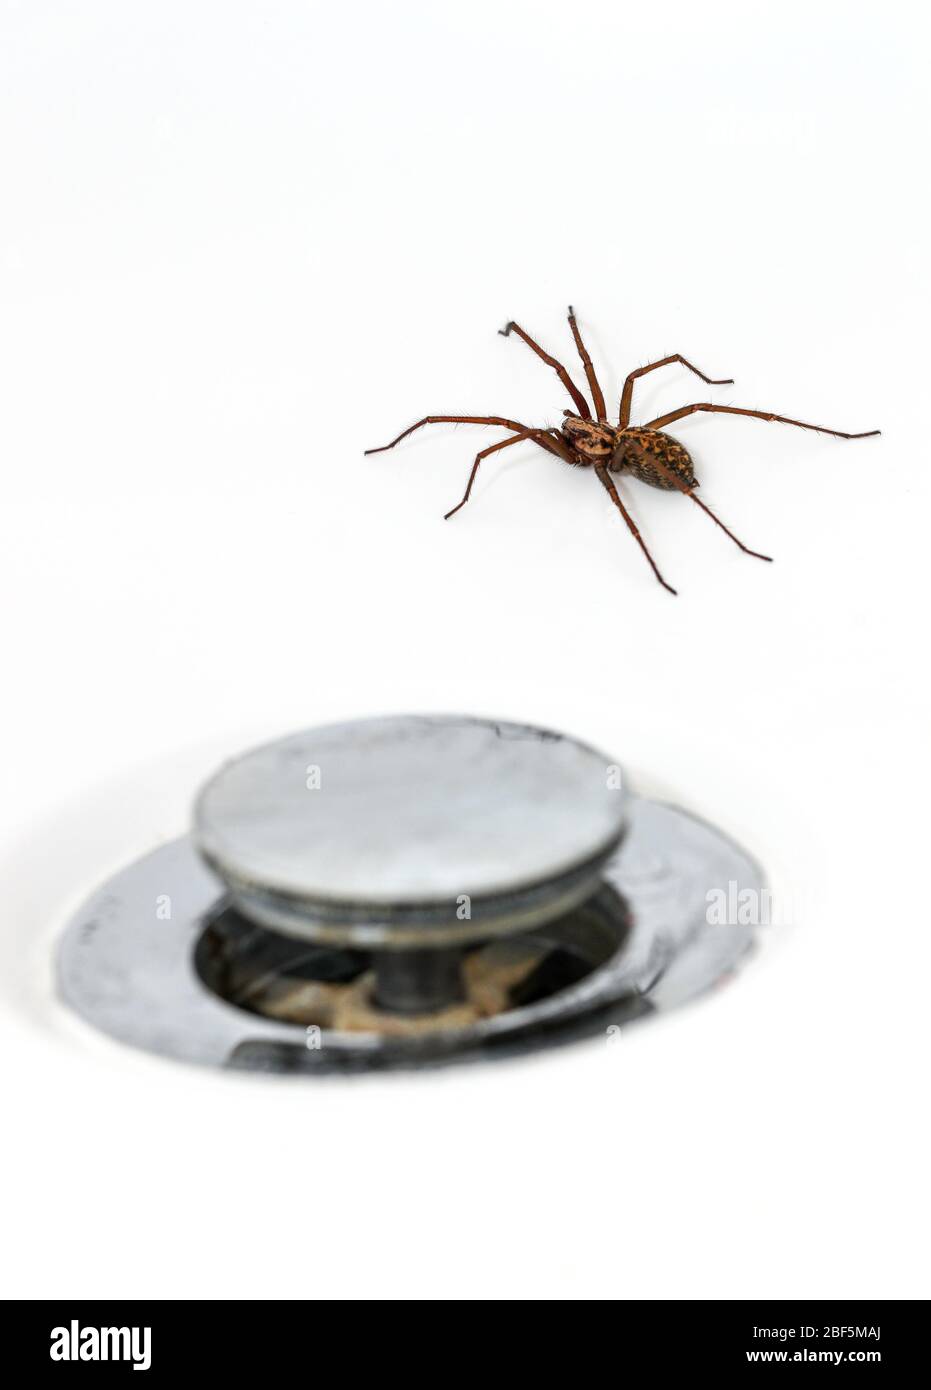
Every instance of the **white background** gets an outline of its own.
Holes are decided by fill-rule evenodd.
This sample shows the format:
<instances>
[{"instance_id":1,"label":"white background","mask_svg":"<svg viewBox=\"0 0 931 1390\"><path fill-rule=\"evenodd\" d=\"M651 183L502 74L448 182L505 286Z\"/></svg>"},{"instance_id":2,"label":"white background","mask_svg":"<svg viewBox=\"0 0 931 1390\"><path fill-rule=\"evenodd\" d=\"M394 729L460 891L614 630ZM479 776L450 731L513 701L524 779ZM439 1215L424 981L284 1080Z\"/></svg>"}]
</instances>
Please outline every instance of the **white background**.
<instances>
[{"instance_id":1,"label":"white background","mask_svg":"<svg viewBox=\"0 0 931 1390\"><path fill-rule=\"evenodd\" d=\"M0 59L0 453L5 481L0 519L5 665L2 977L4 1293L23 1296L928 1297L926 756L928 216L925 167L927 18L907 4L452 3L4 3ZM703 1003L606 1046L442 1075L310 1084L201 1073L112 1045L63 1013L51 990L52 946L68 913L109 871L184 829L192 791L220 758L261 738L335 718L399 710L463 710L549 723L600 744L628 765L639 789L674 799L720 823L760 857L790 915L740 977ZM361 455L426 412L498 413L555 424L567 402L554 375L499 327L513 316L576 370L564 310L572 301L611 399L630 368L676 350L736 386L711 388L672 368L638 386L640 418L709 397L884 437L849 443L753 420L698 416L680 424L709 502L772 566L744 557L685 499L627 482L624 492L678 599L661 591L594 478L523 445L487 462L468 508L443 523L489 430L437 428L376 459Z\"/></svg>"}]
</instances>

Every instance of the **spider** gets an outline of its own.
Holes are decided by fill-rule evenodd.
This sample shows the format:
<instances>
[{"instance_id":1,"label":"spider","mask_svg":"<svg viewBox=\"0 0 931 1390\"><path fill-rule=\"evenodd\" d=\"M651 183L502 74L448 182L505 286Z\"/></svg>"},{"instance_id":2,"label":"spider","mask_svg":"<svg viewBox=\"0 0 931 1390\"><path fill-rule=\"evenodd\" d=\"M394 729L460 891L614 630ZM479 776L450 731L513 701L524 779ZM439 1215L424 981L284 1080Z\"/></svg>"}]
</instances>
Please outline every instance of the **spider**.
<instances>
[{"instance_id":1,"label":"spider","mask_svg":"<svg viewBox=\"0 0 931 1390\"><path fill-rule=\"evenodd\" d=\"M370 455L388 450L425 424L460 423L500 426L513 433L477 453L462 500L443 518L448 520L467 503L482 459L529 438L567 464L593 468L663 588L675 595L677 591L665 581L609 474L626 473L651 486L666 490L678 489L695 502L744 553L767 561L772 558L747 548L693 491L698 485L690 455L680 443L665 432L663 426L698 412L725 413L784 423L846 439L862 438L880 434L879 429L852 434L809 424L768 412L702 402L690 404L638 426L629 424L635 380L657 369L677 362L706 383L716 385L733 384L733 379L710 379L678 352L630 372L621 391L618 425L608 422L604 397L570 305L567 317L591 392L594 412L563 366L512 320L499 332L507 338L513 331L548 365L553 368L572 399L575 410L565 410L562 427L531 427L501 416L436 415L424 417L384 446L364 451Z\"/></svg>"}]
</instances>

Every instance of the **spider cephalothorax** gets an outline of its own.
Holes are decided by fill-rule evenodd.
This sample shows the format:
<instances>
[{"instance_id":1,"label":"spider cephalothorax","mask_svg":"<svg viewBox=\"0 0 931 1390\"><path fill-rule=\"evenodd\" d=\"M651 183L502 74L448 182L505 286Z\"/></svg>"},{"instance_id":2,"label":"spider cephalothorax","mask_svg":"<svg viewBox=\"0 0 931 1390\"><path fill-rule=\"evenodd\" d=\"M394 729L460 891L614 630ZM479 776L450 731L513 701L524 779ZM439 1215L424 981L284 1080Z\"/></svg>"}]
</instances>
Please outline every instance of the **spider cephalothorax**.
<instances>
[{"instance_id":1,"label":"spider cephalothorax","mask_svg":"<svg viewBox=\"0 0 931 1390\"><path fill-rule=\"evenodd\" d=\"M627 474L649 485L666 490L679 490L692 499L745 553L764 560L772 558L748 549L694 493L698 485L687 449L661 429L665 425L698 412L726 413L779 422L847 439L879 434L878 430L852 434L816 426L768 412L703 402L691 404L636 427L630 425L634 380L662 366L677 362L709 384L733 384L732 380L708 378L678 353L630 372L622 392L617 426L608 422L604 398L570 306L569 322L591 392L594 412L562 364L550 356L513 321L500 331L507 337L513 330L547 364L553 367L574 402L575 412L565 411L562 427L529 427L506 417L449 415L424 417L388 444L365 452L370 454L389 449L423 425L442 422L493 425L513 431L509 437L478 452L462 500L445 517L452 517L468 500L482 458L523 440L532 440L565 463L593 468L664 588L676 593L661 575L632 518L619 495L610 474Z\"/></svg>"},{"instance_id":2,"label":"spider cephalothorax","mask_svg":"<svg viewBox=\"0 0 931 1390\"><path fill-rule=\"evenodd\" d=\"M616 447L618 431L605 422L598 422L566 412L561 432L567 444L576 456L573 461L583 466L608 465L614 454Z\"/></svg>"}]
</instances>

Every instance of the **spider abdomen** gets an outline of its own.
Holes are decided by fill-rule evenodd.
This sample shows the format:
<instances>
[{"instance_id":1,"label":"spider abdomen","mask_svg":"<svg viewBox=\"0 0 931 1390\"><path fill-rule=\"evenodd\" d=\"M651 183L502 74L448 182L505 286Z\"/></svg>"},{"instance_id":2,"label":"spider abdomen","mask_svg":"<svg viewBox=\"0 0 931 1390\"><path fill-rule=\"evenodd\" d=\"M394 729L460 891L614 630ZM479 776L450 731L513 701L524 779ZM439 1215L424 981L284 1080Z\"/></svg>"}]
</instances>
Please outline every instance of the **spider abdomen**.
<instances>
[{"instance_id":1,"label":"spider abdomen","mask_svg":"<svg viewBox=\"0 0 931 1390\"><path fill-rule=\"evenodd\" d=\"M676 440L661 431L642 428L632 428L619 432L616 437L616 447L608 467L611 472L626 472L644 483L665 490L673 490L676 486L671 473L689 488L697 486L691 458L686 449Z\"/></svg>"}]
</instances>

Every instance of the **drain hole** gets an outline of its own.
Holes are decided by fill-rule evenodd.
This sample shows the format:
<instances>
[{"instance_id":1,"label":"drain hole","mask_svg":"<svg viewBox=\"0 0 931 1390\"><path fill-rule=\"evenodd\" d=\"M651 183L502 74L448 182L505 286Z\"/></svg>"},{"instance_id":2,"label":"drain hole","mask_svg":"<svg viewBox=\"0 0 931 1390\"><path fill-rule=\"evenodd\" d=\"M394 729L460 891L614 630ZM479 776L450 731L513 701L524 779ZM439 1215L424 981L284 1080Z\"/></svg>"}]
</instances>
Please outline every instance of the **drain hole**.
<instances>
[{"instance_id":1,"label":"drain hole","mask_svg":"<svg viewBox=\"0 0 931 1390\"><path fill-rule=\"evenodd\" d=\"M562 946L556 946L545 955L523 980L514 986L510 992L512 1007L522 1007L538 1002L584 979L594 967Z\"/></svg>"},{"instance_id":2,"label":"drain hole","mask_svg":"<svg viewBox=\"0 0 931 1390\"><path fill-rule=\"evenodd\" d=\"M480 1019L543 1001L580 982L610 959L622 947L630 926L626 905L614 890L603 885L586 903L547 926L480 945L463 952L459 996L432 1012L418 1014L381 1007L376 997L373 953L319 946L253 924L230 906L221 907L207 922L195 950L195 967L207 987L227 1002L264 1018L344 1032L366 1032L399 1037L467 1027Z\"/></svg>"}]
</instances>

